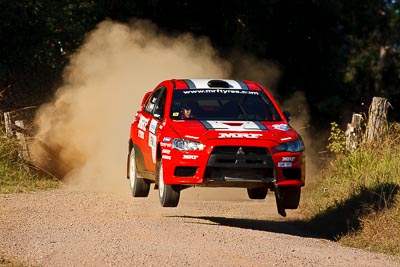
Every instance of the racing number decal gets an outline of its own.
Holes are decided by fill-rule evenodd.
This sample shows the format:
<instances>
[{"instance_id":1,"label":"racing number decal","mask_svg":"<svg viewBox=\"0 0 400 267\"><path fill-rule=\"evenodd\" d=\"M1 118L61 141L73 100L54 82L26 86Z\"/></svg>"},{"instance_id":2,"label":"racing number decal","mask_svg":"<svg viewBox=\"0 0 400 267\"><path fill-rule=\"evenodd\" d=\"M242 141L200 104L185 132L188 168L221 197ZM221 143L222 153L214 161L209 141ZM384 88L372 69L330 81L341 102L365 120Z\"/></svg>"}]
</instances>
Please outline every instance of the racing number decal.
<instances>
[{"instance_id":1,"label":"racing number decal","mask_svg":"<svg viewBox=\"0 0 400 267\"><path fill-rule=\"evenodd\" d=\"M146 127L149 121L150 120L142 115L140 115L139 123L138 124L138 128L144 131L146 131Z\"/></svg>"},{"instance_id":2,"label":"racing number decal","mask_svg":"<svg viewBox=\"0 0 400 267\"><path fill-rule=\"evenodd\" d=\"M142 139L144 139L144 134L146 130L147 125L149 121L150 120L142 115L140 115L140 117L138 125L138 137Z\"/></svg>"}]
</instances>

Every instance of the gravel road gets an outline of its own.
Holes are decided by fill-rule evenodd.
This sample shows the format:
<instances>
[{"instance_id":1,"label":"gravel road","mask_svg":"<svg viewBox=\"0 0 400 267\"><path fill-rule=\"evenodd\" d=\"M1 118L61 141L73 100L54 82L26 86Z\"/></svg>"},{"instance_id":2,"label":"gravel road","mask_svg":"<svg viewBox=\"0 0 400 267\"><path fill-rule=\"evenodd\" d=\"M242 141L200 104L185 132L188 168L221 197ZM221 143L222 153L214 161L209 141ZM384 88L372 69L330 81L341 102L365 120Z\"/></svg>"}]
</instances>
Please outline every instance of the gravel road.
<instances>
[{"instance_id":1,"label":"gravel road","mask_svg":"<svg viewBox=\"0 0 400 267\"><path fill-rule=\"evenodd\" d=\"M273 195L268 195L265 201L252 201L248 200L244 189L188 189L182 192L180 205L176 208L160 208L157 197L157 191L151 191L148 199L131 199L129 189L110 192L66 188L37 193L0 195L0 256L8 261L37 266L229 266L400 266L400 261L383 255L340 246L336 243L312 237L300 229L294 228L276 213ZM298 216L297 211L288 211L288 219Z\"/></svg>"}]
</instances>

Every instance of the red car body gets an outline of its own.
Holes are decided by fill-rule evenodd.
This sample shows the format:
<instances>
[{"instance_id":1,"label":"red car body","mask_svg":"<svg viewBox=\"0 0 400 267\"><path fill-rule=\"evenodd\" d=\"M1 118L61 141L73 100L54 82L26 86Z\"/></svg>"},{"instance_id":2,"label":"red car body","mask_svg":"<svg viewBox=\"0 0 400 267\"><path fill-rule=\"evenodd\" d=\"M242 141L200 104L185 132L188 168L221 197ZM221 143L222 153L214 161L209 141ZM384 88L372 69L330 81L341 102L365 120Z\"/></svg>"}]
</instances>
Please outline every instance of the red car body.
<instances>
[{"instance_id":1,"label":"red car body","mask_svg":"<svg viewBox=\"0 0 400 267\"><path fill-rule=\"evenodd\" d=\"M289 124L290 115L282 111L268 90L259 84L251 81L196 79L175 79L161 82L155 89L145 95L140 109L136 114L131 125L127 170L133 197L146 197L149 192L150 184L155 182L155 188L159 190L161 205L167 207L174 207L178 205L181 190L192 186L215 187L240 187L247 188L250 199L264 199L268 191L275 191L278 213L286 217L285 209L296 209L299 203L301 188L305 183L305 165L304 146L300 136ZM192 115L184 118L185 109L189 109Z\"/></svg>"}]
</instances>

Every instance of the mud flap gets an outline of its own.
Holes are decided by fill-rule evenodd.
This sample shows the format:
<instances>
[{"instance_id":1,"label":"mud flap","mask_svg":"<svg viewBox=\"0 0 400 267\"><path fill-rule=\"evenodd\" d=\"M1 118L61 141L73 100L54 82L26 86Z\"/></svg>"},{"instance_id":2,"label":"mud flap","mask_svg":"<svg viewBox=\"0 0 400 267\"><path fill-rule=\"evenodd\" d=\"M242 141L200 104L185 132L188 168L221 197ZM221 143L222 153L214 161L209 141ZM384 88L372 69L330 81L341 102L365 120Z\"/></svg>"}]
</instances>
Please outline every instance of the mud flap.
<instances>
[{"instance_id":1,"label":"mud flap","mask_svg":"<svg viewBox=\"0 0 400 267\"><path fill-rule=\"evenodd\" d=\"M286 217L286 212L283 206L283 202L282 195L278 186L276 184L274 185L275 197L276 201L277 209L278 212L281 216Z\"/></svg>"}]
</instances>

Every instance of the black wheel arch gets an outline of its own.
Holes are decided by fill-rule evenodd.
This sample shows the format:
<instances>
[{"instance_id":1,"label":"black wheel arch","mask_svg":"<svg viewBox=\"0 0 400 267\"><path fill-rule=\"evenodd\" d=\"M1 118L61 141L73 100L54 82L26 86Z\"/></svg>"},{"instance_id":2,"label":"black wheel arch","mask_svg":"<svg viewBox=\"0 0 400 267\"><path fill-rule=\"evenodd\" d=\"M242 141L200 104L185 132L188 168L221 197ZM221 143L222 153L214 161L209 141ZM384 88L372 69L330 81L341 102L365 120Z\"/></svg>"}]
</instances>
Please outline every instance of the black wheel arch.
<instances>
[{"instance_id":1,"label":"black wheel arch","mask_svg":"<svg viewBox=\"0 0 400 267\"><path fill-rule=\"evenodd\" d=\"M128 148L127 167L127 177L129 180L129 161L130 153L133 146L135 149L137 165L137 169L140 171L142 171L146 170L144 160L143 154L141 150L137 145L133 143L132 139L130 139L129 142Z\"/></svg>"},{"instance_id":2,"label":"black wheel arch","mask_svg":"<svg viewBox=\"0 0 400 267\"><path fill-rule=\"evenodd\" d=\"M157 145L156 156L156 167L155 180L156 190L158 187L159 182L158 171L159 166L161 159L162 161L161 148L160 144L158 141Z\"/></svg>"}]
</instances>

